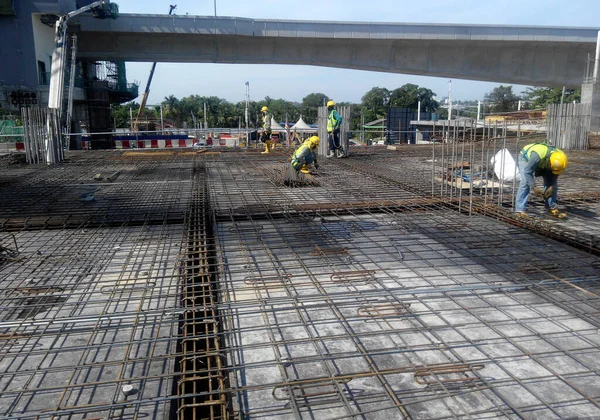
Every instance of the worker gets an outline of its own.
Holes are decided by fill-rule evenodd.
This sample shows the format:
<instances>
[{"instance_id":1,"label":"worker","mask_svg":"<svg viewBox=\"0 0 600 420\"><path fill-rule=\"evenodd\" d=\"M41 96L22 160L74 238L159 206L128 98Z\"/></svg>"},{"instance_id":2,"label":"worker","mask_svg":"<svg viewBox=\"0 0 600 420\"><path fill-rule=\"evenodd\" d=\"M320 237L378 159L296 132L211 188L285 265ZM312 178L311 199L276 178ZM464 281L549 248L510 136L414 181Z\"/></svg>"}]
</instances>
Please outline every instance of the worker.
<instances>
[{"instance_id":1,"label":"worker","mask_svg":"<svg viewBox=\"0 0 600 420\"><path fill-rule=\"evenodd\" d=\"M566 217L566 213L559 211L556 203L558 190L557 185L558 176L563 173L567 166L568 162L566 154L561 150L545 143L533 143L525 146L521 151L518 157L518 163L520 175L520 182L516 200L515 210L518 216L526 216L526 211L530 190L536 195L542 197L549 215L554 217L561 218ZM543 184L544 188L535 187L535 176L543 176Z\"/></svg>"},{"instance_id":2,"label":"worker","mask_svg":"<svg viewBox=\"0 0 600 420\"><path fill-rule=\"evenodd\" d=\"M300 171L306 174L310 173L310 165L314 164L315 169L319 169L319 165L317 161L317 154L316 150L320 144L320 140L318 136L313 136L308 139L292 154L291 165L296 172Z\"/></svg>"},{"instance_id":3,"label":"worker","mask_svg":"<svg viewBox=\"0 0 600 420\"><path fill-rule=\"evenodd\" d=\"M327 123L327 130L328 136L329 150L328 157L335 157L337 152L337 157L340 158L344 156L344 152L341 145L340 140L340 129L342 121L342 118L336 110L334 109L335 105L334 101L330 100L327 103L328 116Z\"/></svg>"},{"instance_id":4,"label":"worker","mask_svg":"<svg viewBox=\"0 0 600 420\"><path fill-rule=\"evenodd\" d=\"M263 106L261 109L263 116L262 131L261 129L260 139L265 145L265 150L261 154L268 154L273 149L273 145L271 139L271 125L272 117L269 111L267 106Z\"/></svg>"}]
</instances>

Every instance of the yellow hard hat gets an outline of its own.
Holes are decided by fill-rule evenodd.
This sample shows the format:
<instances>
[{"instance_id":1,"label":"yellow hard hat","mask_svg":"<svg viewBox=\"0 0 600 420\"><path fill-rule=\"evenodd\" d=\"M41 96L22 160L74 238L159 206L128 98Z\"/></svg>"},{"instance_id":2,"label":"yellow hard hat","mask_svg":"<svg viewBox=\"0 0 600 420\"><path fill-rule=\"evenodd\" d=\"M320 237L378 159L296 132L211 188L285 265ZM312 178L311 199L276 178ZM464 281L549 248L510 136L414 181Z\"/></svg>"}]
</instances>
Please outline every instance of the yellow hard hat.
<instances>
[{"instance_id":1,"label":"yellow hard hat","mask_svg":"<svg viewBox=\"0 0 600 420\"><path fill-rule=\"evenodd\" d=\"M329 100L327 103L327 107L330 107L335 106L335 102L333 100Z\"/></svg>"},{"instance_id":2,"label":"yellow hard hat","mask_svg":"<svg viewBox=\"0 0 600 420\"><path fill-rule=\"evenodd\" d=\"M316 147L318 147L320 143L320 140L318 136L313 136L308 139L309 143L310 142Z\"/></svg>"},{"instance_id":3,"label":"yellow hard hat","mask_svg":"<svg viewBox=\"0 0 600 420\"><path fill-rule=\"evenodd\" d=\"M261 112L265 112L268 111L268 107L267 106L263 106L261 109Z\"/></svg>"},{"instance_id":4,"label":"yellow hard hat","mask_svg":"<svg viewBox=\"0 0 600 420\"><path fill-rule=\"evenodd\" d=\"M568 165L568 160L566 154L561 150L556 150L551 153L549 161L550 161L550 166L553 174L558 175L562 174Z\"/></svg>"}]
</instances>

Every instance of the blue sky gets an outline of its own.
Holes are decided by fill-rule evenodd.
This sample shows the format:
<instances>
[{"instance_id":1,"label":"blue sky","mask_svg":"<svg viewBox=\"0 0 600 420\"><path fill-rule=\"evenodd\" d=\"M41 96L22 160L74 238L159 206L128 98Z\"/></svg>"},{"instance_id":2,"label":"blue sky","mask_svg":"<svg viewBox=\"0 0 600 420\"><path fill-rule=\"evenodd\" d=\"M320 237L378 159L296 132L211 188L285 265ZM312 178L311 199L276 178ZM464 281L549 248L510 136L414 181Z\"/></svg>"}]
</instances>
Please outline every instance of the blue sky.
<instances>
[{"instance_id":1,"label":"blue sky","mask_svg":"<svg viewBox=\"0 0 600 420\"><path fill-rule=\"evenodd\" d=\"M446 0L411 1L393 0L366 1L362 0L216 0L217 15L266 19L322 20L389 22L482 24L564 26L600 28L600 1L596 0L503 0L499 1L475 0L450 1ZM218 96L233 102L244 100L246 79L250 82L250 97L258 101L266 96L298 101L311 92L323 92L337 101L360 102L361 96L375 85L392 89L411 83L430 88L440 97L448 95L448 79L440 78L305 66L159 63L155 72L148 103L160 103L169 93L179 97L195 94L203 96ZM214 15L214 0L112 0L119 4L121 13L134 13L167 14L170 4L177 4L176 13L180 15ZM452 99L480 99L498 84L453 79L452 84ZM145 87L151 63L128 63L128 79L140 81L141 90ZM516 93L524 90L525 86L513 86Z\"/></svg>"}]
</instances>

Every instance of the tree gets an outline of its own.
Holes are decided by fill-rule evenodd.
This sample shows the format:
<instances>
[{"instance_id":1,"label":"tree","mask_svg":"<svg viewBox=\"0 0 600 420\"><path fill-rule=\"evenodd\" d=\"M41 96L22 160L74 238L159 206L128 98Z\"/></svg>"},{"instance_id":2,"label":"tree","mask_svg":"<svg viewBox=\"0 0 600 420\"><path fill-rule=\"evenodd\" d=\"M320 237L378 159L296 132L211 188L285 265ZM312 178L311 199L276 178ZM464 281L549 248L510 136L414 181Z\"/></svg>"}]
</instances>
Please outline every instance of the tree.
<instances>
[{"instance_id":1,"label":"tree","mask_svg":"<svg viewBox=\"0 0 600 420\"><path fill-rule=\"evenodd\" d=\"M290 122L295 122L299 117L300 113L298 107L293 103L284 99L272 99L267 97L264 104L269 107L269 111L275 120L279 122L284 121L287 113Z\"/></svg>"},{"instance_id":2,"label":"tree","mask_svg":"<svg viewBox=\"0 0 600 420\"><path fill-rule=\"evenodd\" d=\"M131 128L130 119L130 107L131 105L133 115L136 115L139 108L139 104L132 102L128 104L118 105L113 105L111 108L111 118L113 119L114 123L117 128Z\"/></svg>"},{"instance_id":3,"label":"tree","mask_svg":"<svg viewBox=\"0 0 600 420\"><path fill-rule=\"evenodd\" d=\"M300 107L300 113L305 121L310 124L313 124L317 122L318 114L318 108L323 105L328 100L328 96L322 93L311 93L303 98Z\"/></svg>"},{"instance_id":4,"label":"tree","mask_svg":"<svg viewBox=\"0 0 600 420\"><path fill-rule=\"evenodd\" d=\"M484 96L484 100L489 103L492 112L505 112L512 111L516 110L518 106L519 96L515 95L512 91L512 86L505 86L501 85L495 88Z\"/></svg>"},{"instance_id":5,"label":"tree","mask_svg":"<svg viewBox=\"0 0 600 420\"><path fill-rule=\"evenodd\" d=\"M361 106L365 119L365 123L380 118L384 118L387 114L387 109L389 105L390 92L387 88L374 87L365 94L361 99Z\"/></svg>"},{"instance_id":6,"label":"tree","mask_svg":"<svg viewBox=\"0 0 600 420\"><path fill-rule=\"evenodd\" d=\"M418 103L421 102L421 112L434 112L439 108L439 103L433 99L436 94L429 89L412 84L406 84L401 87L394 90L390 93L389 106L392 107L408 108L414 110L418 110Z\"/></svg>"},{"instance_id":7,"label":"tree","mask_svg":"<svg viewBox=\"0 0 600 420\"><path fill-rule=\"evenodd\" d=\"M179 99L173 95L169 95L171 96L166 97L162 103L163 107L163 117L173 121L176 126L181 126L181 110L180 103Z\"/></svg>"},{"instance_id":8,"label":"tree","mask_svg":"<svg viewBox=\"0 0 600 420\"><path fill-rule=\"evenodd\" d=\"M528 103L530 108L535 109L546 108L548 104L555 104L561 102L562 94L562 89L560 88L535 87L526 89L524 98ZM565 92L564 102L566 103L581 100L581 89L566 89Z\"/></svg>"}]
</instances>

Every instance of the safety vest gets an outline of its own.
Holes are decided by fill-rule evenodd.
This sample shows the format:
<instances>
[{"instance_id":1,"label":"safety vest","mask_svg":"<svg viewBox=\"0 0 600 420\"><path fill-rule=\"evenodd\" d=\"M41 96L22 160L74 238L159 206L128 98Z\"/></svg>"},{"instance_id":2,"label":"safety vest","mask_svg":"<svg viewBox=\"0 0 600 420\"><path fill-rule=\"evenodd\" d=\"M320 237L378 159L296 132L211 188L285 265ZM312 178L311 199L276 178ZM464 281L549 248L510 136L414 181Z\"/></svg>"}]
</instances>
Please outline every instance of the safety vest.
<instances>
[{"instance_id":1,"label":"safety vest","mask_svg":"<svg viewBox=\"0 0 600 420\"><path fill-rule=\"evenodd\" d=\"M329 132L333 132L334 129L337 128L338 124L338 121L335 117L336 112L335 110L331 110L328 117L327 127L327 131Z\"/></svg>"},{"instance_id":2,"label":"safety vest","mask_svg":"<svg viewBox=\"0 0 600 420\"><path fill-rule=\"evenodd\" d=\"M271 130L271 115L268 113L266 113L263 117L263 123L262 128L265 130Z\"/></svg>"},{"instance_id":3,"label":"safety vest","mask_svg":"<svg viewBox=\"0 0 600 420\"><path fill-rule=\"evenodd\" d=\"M532 152L537 153L540 158L539 168L544 169L549 160L550 154L558 149L555 148L544 143L534 143L525 146L520 153L528 160L529 160Z\"/></svg>"},{"instance_id":4,"label":"safety vest","mask_svg":"<svg viewBox=\"0 0 600 420\"><path fill-rule=\"evenodd\" d=\"M295 150L294 154L293 154L291 163L294 168L296 169L300 165L305 163L305 158L308 154L312 153L312 149L310 147L310 143L308 142L304 142L299 148Z\"/></svg>"}]
</instances>

